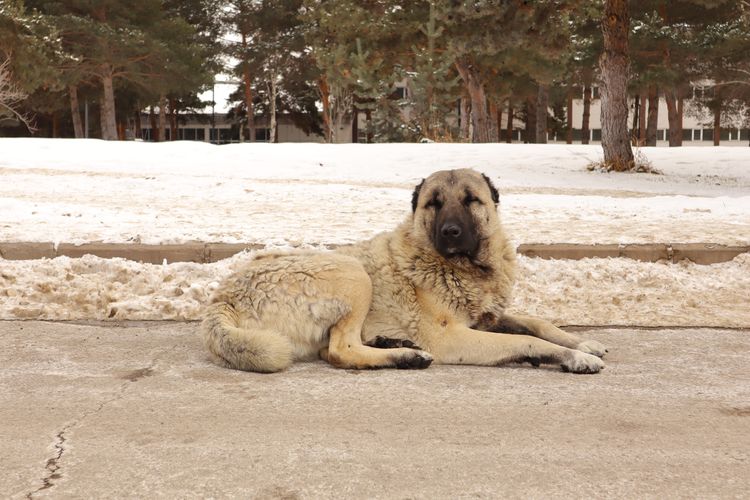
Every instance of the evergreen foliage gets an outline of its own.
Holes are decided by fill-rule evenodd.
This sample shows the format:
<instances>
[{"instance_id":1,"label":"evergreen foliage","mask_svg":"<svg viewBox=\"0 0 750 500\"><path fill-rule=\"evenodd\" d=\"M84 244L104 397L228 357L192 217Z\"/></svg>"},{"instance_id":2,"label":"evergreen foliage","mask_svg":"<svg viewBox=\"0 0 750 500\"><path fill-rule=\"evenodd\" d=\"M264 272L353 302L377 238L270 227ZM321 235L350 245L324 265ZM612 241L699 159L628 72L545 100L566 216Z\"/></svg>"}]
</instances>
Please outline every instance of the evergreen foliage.
<instances>
[{"instance_id":1,"label":"evergreen foliage","mask_svg":"<svg viewBox=\"0 0 750 500\"><path fill-rule=\"evenodd\" d=\"M281 115L307 132L321 134L329 141L499 141L502 129L501 114L508 109L526 122L526 141L546 140L547 133L571 138L569 100L596 85L601 77L597 63L602 53L602 1L571 0L506 1L410 0L4 0L0 6L0 58L18 89L29 96L21 105L36 114L42 133L83 135L80 112L82 101L98 110L102 138L122 138L125 125L138 129L141 110L152 108L162 116L155 135L164 140L169 125L174 137L180 112L204 107L198 97L225 68L239 83L230 100L235 103L231 115L245 140L255 140L255 124L273 128ZM627 93L641 102L662 94L668 103L671 145L680 145L682 114L689 113L717 129L748 126L750 90L750 6L735 0L644 0L630 3L630 70ZM642 129L638 140L655 143L655 117L649 112L648 135ZM683 104L694 85L706 87L687 109ZM644 129L645 118L632 128ZM347 123L356 121L350 137Z\"/></svg>"}]
</instances>

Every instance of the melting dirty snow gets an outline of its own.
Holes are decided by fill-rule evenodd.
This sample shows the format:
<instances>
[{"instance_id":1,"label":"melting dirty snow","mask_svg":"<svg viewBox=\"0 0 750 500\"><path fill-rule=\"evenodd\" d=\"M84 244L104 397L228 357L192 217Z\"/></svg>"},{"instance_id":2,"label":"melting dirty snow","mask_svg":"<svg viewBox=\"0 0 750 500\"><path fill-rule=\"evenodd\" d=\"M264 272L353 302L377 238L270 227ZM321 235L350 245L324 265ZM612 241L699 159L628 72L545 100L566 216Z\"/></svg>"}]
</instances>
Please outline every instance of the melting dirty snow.
<instances>
[{"instance_id":1,"label":"melting dirty snow","mask_svg":"<svg viewBox=\"0 0 750 500\"><path fill-rule=\"evenodd\" d=\"M574 325L596 325L611 324L652 326L679 325L683 326L750 327L750 255L744 253L730 262L703 266L684 261L677 264L647 263L626 259L545 260L519 257L519 277L511 310L548 318L557 324ZM250 257L253 253L244 253L213 264L177 263L162 265L143 264L121 259L104 259L92 256L75 259L64 257L34 261L0 261L0 319L99 320L198 320L210 294L221 279Z\"/></svg>"}]
</instances>

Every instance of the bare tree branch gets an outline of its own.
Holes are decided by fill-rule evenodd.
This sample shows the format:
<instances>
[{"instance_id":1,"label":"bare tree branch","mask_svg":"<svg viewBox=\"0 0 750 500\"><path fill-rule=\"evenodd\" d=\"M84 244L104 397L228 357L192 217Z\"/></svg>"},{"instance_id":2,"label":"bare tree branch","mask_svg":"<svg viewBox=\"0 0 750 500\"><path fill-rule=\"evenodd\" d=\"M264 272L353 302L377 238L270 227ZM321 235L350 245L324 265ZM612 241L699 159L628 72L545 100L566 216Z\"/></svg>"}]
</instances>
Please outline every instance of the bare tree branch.
<instances>
[{"instance_id":1,"label":"bare tree branch","mask_svg":"<svg viewBox=\"0 0 750 500\"><path fill-rule=\"evenodd\" d=\"M0 64L0 112L5 111L17 118L31 132L37 131L33 124L33 117L18 111L18 105L22 103L28 96L12 81L10 70L10 59L7 59Z\"/></svg>"}]
</instances>

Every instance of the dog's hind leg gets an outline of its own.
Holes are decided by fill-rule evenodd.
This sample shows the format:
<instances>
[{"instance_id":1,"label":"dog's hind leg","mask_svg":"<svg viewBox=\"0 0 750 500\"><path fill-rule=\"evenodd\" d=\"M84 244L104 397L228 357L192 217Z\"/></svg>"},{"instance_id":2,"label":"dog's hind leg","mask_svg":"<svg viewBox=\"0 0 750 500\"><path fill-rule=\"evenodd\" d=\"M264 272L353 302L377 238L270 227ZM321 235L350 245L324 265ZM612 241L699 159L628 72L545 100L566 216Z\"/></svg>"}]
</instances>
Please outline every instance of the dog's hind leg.
<instances>
[{"instance_id":1,"label":"dog's hind leg","mask_svg":"<svg viewBox=\"0 0 750 500\"><path fill-rule=\"evenodd\" d=\"M369 311L372 297L372 282L360 263L352 260L345 265L342 261L339 271L341 275L337 282L339 286L336 294L350 306L349 312L339 319L331 328L328 348L320 351L321 357L336 367L358 369L395 368L405 369L424 368L428 367L432 361L431 355L423 351L405 347L390 349L380 349L364 345L361 339L362 326Z\"/></svg>"},{"instance_id":2,"label":"dog's hind leg","mask_svg":"<svg viewBox=\"0 0 750 500\"><path fill-rule=\"evenodd\" d=\"M585 340L572 333L566 332L545 320L528 316L505 314L492 325L484 329L491 332L517 334L530 335L558 345L602 357L608 352L604 345L594 340Z\"/></svg>"}]
</instances>

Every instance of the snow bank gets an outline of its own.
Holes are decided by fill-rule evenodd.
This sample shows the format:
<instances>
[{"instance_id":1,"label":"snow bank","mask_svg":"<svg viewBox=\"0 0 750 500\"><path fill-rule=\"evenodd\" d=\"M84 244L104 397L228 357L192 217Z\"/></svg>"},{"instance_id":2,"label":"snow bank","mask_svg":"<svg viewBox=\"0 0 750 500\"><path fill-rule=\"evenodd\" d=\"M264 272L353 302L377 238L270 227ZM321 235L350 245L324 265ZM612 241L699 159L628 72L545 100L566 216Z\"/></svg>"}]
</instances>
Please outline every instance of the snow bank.
<instances>
[{"instance_id":1,"label":"snow bank","mask_svg":"<svg viewBox=\"0 0 750 500\"><path fill-rule=\"evenodd\" d=\"M547 318L559 324L578 325L602 325L685 326L750 327L750 255L742 254L730 262L706 266L697 265L684 261L678 264L646 263L625 259L586 259L578 261L546 260L519 257L519 275L512 310ZM0 319L19 319L80 320L88 319L151 320L199 320L201 312L217 282L254 254L246 253L212 264L179 263L164 265L141 264L121 259L104 259L92 256L75 259L65 257L38 261L0 261Z\"/></svg>"}]
</instances>

